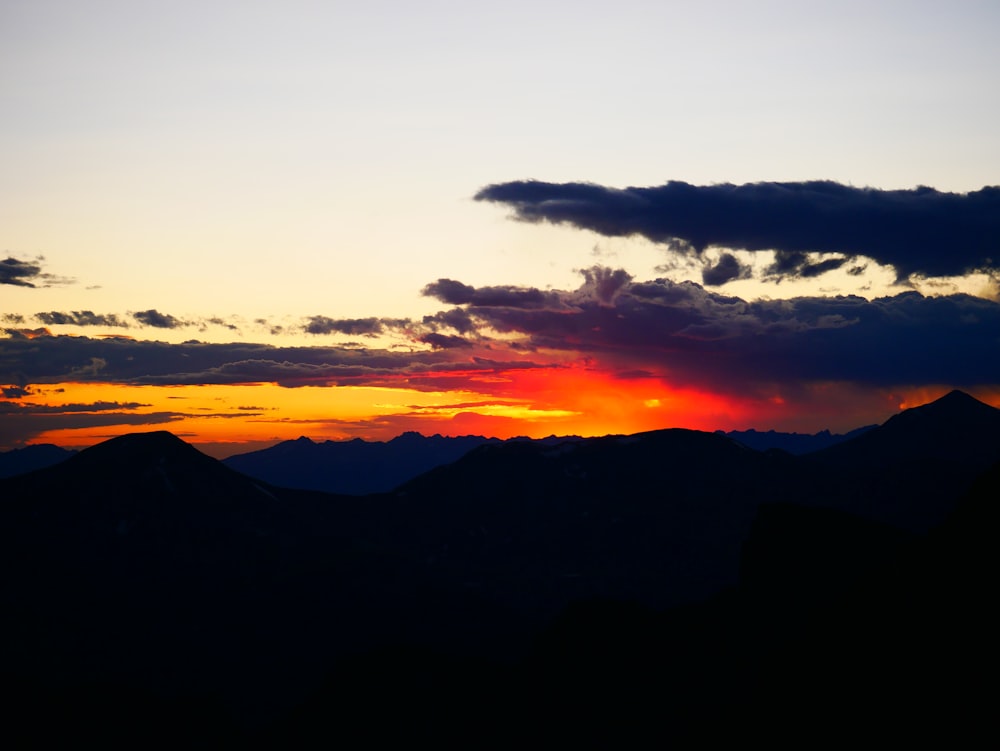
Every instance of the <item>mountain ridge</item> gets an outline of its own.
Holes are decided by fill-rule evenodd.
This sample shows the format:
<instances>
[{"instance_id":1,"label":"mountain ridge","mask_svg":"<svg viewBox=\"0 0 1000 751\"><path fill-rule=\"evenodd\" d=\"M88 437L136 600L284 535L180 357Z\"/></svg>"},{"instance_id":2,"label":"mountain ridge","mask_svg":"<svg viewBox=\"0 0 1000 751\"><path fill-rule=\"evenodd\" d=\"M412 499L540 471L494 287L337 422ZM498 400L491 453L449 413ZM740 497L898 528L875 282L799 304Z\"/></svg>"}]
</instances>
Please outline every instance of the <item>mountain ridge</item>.
<instances>
[{"instance_id":1,"label":"mountain ridge","mask_svg":"<svg viewBox=\"0 0 1000 751\"><path fill-rule=\"evenodd\" d=\"M304 436L281 442L262 450L230 456L222 460L225 465L272 485L340 494L360 495L388 491L435 467L452 463L479 445L512 441L556 443L574 440L579 436L552 436L543 439L513 438L504 440L471 435L454 437L424 436L412 430L386 441L368 441L358 438L347 441L316 441ZM812 434L785 433L773 430L715 431L758 451L777 449L796 455L814 454L848 442L881 426L873 425L857 428L844 434L832 434L827 430ZM14 476L63 461L74 453L54 446L37 445L0 453L0 478ZM945 409L968 415L991 413L994 409L962 391L954 390L937 401L904 411L919 410L905 420L920 422ZM901 411L887 420L896 430ZM939 405L929 411L924 409L932 404Z\"/></svg>"}]
</instances>

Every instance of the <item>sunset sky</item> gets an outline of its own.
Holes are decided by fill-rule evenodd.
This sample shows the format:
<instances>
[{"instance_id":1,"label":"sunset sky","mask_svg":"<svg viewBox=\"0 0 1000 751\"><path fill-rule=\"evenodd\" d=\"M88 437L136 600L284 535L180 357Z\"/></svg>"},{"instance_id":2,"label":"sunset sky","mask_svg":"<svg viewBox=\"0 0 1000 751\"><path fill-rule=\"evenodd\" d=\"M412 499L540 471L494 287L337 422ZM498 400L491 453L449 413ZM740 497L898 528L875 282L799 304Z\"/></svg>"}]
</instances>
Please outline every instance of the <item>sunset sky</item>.
<instances>
[{"instance_id":1,"label":"sunset sky","mask_svg":"<svg viewBox=\"0 0 1000 751\"><path fill-rule=\"evenodd\" d=\"M403 431L494 436L627 433L666 427L848 431L959 388L1000 407L1000 186L1000 2L504 2L189 2L0 0L0 450L41 442L80 447L129 431L167 429L221 457L294 437L388 439Z\"/></svg>"}]
</instances>

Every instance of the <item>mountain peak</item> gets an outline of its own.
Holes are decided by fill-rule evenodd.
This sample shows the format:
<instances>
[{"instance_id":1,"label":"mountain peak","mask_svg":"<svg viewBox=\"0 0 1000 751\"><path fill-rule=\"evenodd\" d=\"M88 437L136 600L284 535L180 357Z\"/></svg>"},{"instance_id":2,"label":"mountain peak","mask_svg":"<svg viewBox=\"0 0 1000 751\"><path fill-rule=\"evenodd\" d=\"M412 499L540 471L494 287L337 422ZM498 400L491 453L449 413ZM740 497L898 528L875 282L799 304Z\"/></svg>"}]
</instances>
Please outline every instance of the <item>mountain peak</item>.
<instances>
[{"instance_id":1,"label":"mountain peak","mask_svg":"<svg viewBox=\"0 0 1000 751\"><path fill-rule=\"evenodd\" d=\"M917 463L928 461L946 461L987 466L997 460L1000 443L1000 411L962 391L954 390L935 401L901 411L879 426L854 439L819 452L817 456L830 460L843 460L850 457L869 466L884 466L887 462L902 461Z\"/></svg>"},{"instance_id":2,"label":"mountain peak","mask_svg":"<svg viewBox=\"0 0 1000 751\"><path fill-rule=\"evenodd\" d=\"M204 456L192 446L169 431L160 430L148 432L131 433L115 437L85 449L78 454L79 458L125 461L133 461L152 456Z\"/></svg>"},{"instance_id":3,"label":"mountain peak","mask_svg":"<svg viewBox=\"0 0 1000 751\"><path fill-rule=\"evenodd\" d=\"M263 484L230 469L167 430L121 435L85 449L65 461L21 480L35 487L33 496L53 498L71 497L82 503L148 503L156 499L178 501L202 506L271 500L275 497Z\"/></svg>"},{"instance_id":4,"label":"mountain peak","mask_svg":"<svg viewBox=\"0 0 1000 751\"><path fill-rule=\"evenodd\" d=\"M936 400L920 406L907 409L890 419L886 424L902 419L908 421L915 419L980 420L996 420L1000 415L1000 411L965 392L955 389Z\"/></svg>"},{"instance_id":5,"label":"mountain peak","mask_svg":"<svg viewBox=\"0 0 1000 751\"><path fill-rule=\"evenodd\" d=\"M944 396L939 399L938 401L949 399L954 399L958 398L963 399L976 399L965 392L958 389L953 389Z\"/></svg>"},{"instance_id":6,"label":"mountain peak","mask_svg":"<svg viewBox=\"0 0 1000 751\"><path fill-rule=\"evenodd\" d=\"M951 405L958 405L962 404L966 405L977 404L985 406L989 406L967 393L956 388L930 404Z\"/></svg>"}]
</instances>

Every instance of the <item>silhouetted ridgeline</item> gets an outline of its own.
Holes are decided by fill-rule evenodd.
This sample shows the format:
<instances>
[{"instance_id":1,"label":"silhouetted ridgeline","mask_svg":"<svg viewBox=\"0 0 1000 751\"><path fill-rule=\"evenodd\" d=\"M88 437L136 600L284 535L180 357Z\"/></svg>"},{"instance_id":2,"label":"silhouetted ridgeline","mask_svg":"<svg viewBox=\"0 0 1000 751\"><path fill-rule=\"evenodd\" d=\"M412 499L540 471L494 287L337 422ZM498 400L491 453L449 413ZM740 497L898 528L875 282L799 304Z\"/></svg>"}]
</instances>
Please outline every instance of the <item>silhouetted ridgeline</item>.
<instances>
[{"instance_id":1,"label":"silhouetted ridgeline","mask_svg":"<svg viewBox=\"0 0 1000 751\"><path fill-rule=\"evenodd\" d=\"M787 433L772 430L766 431L749 430L741 431L730 431L723 434L759 451L765 451L771 449L779 449L795 455L800 455L828 448L842 442L855 438L872 429L876 425L869 425L852 430L845 434L832 434L827 429L814 434Z\"/></svg>"},{"instance_id":2,"label":"silhouetted ridgeline","mask_svg":"<svg viewBox=\"0 0 1000 751\"><path fill-rule=\"evenodd\" d=\"M389 491L431 469L453 462L474 448L487 443L499 443L499 439L476 436L447 437L436 435L427 437L408 431L387 442L358 440L317 442L304 437L279 443L266 449L232 456L222 461L229 467L271 484L292 488L358 495ZM814 434L785 433L773 431L733 431L723 434L759 451L777 448L798 455L823 449L862 434L875 426L866 426L841 435L824 431ZM76 452L43 443L0 453L0 478L14 476L62 462ZM551 444L564 441L571 437L552 437L534 441ZM514 438L509 440L521 442L532 439Z\"/></svg>"},{"instance_id":3,"label":"silhouetted ridgeline","mask_svg":"<svg viewBox=\"0 0 1000 751\"><path fill-rule=\"evenodd\" d=\"M227 466L275 485L345 494L364 494L389 491L427 471L454 462L479 445L501 443L499 439L488 439L480 436L444 437L438 435L425 437L411 431L387 442L371 442L363 440L314 442L304 437L280 443L267 449L233 456L223 460ZM814 435L776 432L736 431L725 434L756 450L779 448L794 454L801 454L826 448L861 434L875 426L867 426L843 435L834 435L825 430ZM552 437L533 441L537 443L554 444L572 439ZM511 441L524 442L529 439L518 438Z\"/></svg>"},{"instance_id":4,"label":"silhouetted ridgeline","mask_svg":"<svg viewBox=\"0 0 1000 751\"><path fill-rule=\"evenodd\" d=\"M387 442L369 442L362 439L316 443L305 437L280 443L267 449L230 457L223 462L231 468L273 484L287 487L357 495L388 491L408 480L435 467L455 461L472 449L485 443L499 441L478 436L450 437L434 436L426 437L409 431Z\"/></svg>"},{"instance_id":5,"label":"silhouetted ridgeline","mask_svg":"<svg viewBox=\"0 0 1000 751\"><path fill-rule=\"evenodd\" d=\"M50 444L36 444L0 453L0 478L10 477L51 466L67 459L76 452L58 447Z\"/></svg>"},{"instance_id":6,"label":"silhouetted ridgeline","mask_svg":"<svg viewBox=\"0 0 1000 751\"><path fill-rule=\"evenodd\" d=\"M0 481L0 591L4 615L0 652L4 683L18 696L6 728L42 745L87 739L135 747L153 744L235 746L435 744L439 747L514 748L527 736L557 747L641 748L708 740L849 738L863 731L906 742L941 730L947 721L975 731L992 731L985 694L996 621L988 607L995 564L996 505L1000 452L1000 412L955 392L830 449L799 458L782 452L758 452L722 435L679 430L551 443L524 441L486 444L387 493L357 498L282 488L240 474L163 432L114 438L46 469Z\"/></svg>"}]
</instances>

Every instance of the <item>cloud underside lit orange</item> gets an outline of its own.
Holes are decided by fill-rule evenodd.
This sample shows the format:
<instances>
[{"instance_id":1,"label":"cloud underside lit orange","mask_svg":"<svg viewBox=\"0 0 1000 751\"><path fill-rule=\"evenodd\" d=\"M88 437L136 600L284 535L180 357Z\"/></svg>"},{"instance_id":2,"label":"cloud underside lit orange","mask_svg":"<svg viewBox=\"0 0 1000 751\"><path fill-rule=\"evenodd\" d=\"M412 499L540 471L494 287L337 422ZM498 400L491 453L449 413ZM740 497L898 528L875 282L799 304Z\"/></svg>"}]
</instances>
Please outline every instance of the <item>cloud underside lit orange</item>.
<instances>
[{"instance_id":1,"label":"cloud underside lit orange","mask_svg":"<svg viewBox=\"0 0 1000 751\"><path fill-rule=\"evenodd\" d=\"M756 428L811 432L826 428L839 432L886 418L902 407L923 403L946 393L948 386L873 390L842 383L815 384L790 390L740 397L689 388L672 388L664 379L648 374L624 374L581 365L434 375L437 391L401 381L399 386L309 386L289 389L271 383L161 386L69 382L35 387L33 394L17 402L24 414L4 415L7 420L31 421L31 442L83 447L121 433L165 428L221 457L304 435L319 440L357 438L386 441L404 431L448 435L478 434L503 438L519 436L627 434L673 426L703 430ZM997 393L979 394L980 398L998 404Z\"/></svg>"}]
</instances>

